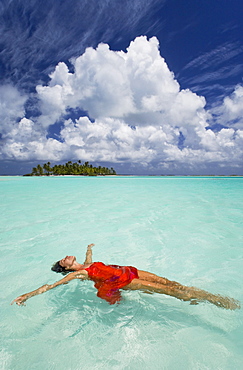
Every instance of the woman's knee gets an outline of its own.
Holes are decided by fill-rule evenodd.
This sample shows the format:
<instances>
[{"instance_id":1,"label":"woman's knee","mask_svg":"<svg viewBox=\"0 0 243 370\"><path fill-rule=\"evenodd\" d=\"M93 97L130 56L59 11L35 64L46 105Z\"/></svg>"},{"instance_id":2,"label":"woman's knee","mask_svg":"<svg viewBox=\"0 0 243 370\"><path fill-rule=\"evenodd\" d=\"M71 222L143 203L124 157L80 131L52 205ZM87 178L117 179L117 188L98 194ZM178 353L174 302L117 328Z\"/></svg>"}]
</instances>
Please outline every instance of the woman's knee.
<instances>
[{"instance_id":1,"label":"woman's knee","mask_svg":"<svg viewBox=\"0 0 243 370\"><path fill-rule=\"evenodd\" d=\"M149 282L157 283L162 284L167 284L171 282L167 279L154 274L146 271L138 270L139 279L142 280Z\"/></svg>"}]
</instances>

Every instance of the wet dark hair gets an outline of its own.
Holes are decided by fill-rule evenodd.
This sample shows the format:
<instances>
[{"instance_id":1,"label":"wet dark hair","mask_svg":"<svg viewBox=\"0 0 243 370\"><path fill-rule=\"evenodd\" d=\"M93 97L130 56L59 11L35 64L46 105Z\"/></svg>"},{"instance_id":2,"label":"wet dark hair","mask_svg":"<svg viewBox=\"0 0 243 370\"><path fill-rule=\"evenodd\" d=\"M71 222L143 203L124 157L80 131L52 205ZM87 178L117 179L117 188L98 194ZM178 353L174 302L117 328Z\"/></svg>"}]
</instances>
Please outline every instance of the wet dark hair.
<instances>
[{"instance_id":1,"label":"wet dark hair","mask_svg":"<svg viewBox=\"0 0 243 370\"><path fill-rule=\"evenodd\" d=\"M62 273L60 274L65 275L73 271L75 270L69 270L64 268L66 267L62 267L59 262L61 261L57 261L52 267L51 270L57 273Z\"/></svg>"}]
</instances>

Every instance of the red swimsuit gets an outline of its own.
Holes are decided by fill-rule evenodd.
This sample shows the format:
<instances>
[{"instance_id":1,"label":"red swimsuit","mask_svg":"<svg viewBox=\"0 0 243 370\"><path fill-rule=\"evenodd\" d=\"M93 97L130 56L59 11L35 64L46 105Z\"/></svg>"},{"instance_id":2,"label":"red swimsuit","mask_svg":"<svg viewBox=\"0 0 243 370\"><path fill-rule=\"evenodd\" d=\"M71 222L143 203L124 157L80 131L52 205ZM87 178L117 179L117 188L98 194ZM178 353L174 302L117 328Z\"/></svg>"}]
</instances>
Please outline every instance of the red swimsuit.
<instances>
[{"instance_id":1,"label":"red swimsuit","mask_svg":"<svg viewBox=\"0 0 243 370\"><path fill-rule=\"evenodd\" d=\"M95 282L95 287L98 291L97 296L108 301L111 305L121 300L121 294L119 289L127 285L134 279L138 278L137 268L130 266L106 265L101 262L95 262L85 269L88 273L89 278Z\"/></svg>"}]
</instances>

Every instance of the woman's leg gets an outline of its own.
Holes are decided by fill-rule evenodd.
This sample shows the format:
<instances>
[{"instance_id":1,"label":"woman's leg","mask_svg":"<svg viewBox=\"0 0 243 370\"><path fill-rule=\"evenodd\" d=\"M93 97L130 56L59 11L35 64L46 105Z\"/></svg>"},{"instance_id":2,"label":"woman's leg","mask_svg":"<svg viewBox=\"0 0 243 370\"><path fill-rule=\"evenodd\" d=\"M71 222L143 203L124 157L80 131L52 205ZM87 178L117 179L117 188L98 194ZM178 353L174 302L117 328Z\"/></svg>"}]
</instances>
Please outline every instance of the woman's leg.
<instances>
[{"instance_id":1,"label":"woman's leg","mask_svg":"<svg viewBox=\"0 0 243 370\"><path fill-rule=\"evenodd\" d=\"M145 271L141 270L137 270L138 274L140 280L144 280L150 282L157 283L170 286L173 285L173 286L177 285L178 287L182 285L174 281L170 281L170 280L163 277L161 277L155 274Z\"/></svg>"},{"instance_id":2,"label":"woman's leg","mask_svg":"<svg viewBox=\"0 0 243 370\"><path fill-rule=\"evenodd\" d=\"M235 309L240 308L239 302L231 298L225 297L218 295L214 295L206 291L192 287L187 287L175 282L170 282L170 280L168 284L155 283L140 279L134 279L131 283L122 288L125 290L140 290L149 293L156 293L169 295L182 300L187 301L191 301L191 304L196 304L200 301L207 301L216 305L216 306L223 307L227 309Z\"/></svg>"}]
</instances>

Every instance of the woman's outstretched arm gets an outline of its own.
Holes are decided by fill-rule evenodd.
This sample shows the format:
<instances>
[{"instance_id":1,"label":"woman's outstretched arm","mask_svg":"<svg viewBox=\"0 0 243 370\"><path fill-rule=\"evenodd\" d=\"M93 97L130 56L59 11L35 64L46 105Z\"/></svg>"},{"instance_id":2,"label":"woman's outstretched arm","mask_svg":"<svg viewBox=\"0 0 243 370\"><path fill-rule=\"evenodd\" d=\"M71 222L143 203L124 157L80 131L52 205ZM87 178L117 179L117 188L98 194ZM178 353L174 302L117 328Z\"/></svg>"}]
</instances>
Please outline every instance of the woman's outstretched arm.
<instances>
[{"instance_id":1,"label":"woman's outstretched arm","mask_svg":"<svg viewBox=\"0 0 243 370\"><path fill-rule=\"evenodd\" d=\"M96 244L91 243L93 244L89 244L87 248L86 254L86 258L84 262L84 265L91 264L92 264L92 247Z\"/></svg>"},{"instance_id":2,"label":"woman's outstretched arm","mask_svg":"<svg viewBox=\"0 0 243 370\"><path fill-rule=\"evenodd\" d=\"M84 270L80 270L82 271L77 271L69 273L69 274L62 279L50 285L46 284L33 291L30 292L22 295L18 297L11 302L11 305L15 303L20 306L21 305L25 305L26 300L36 295L42 294L43 293L58 286L63 284L67 284L69 282L74 279L80 279L84 280L88 278L88 273Z\"/></svg>"}]
</instances>

